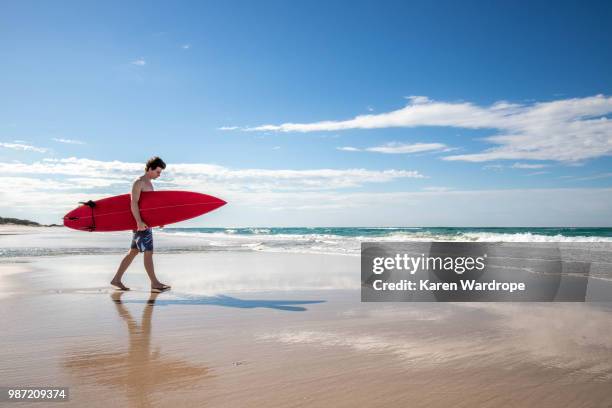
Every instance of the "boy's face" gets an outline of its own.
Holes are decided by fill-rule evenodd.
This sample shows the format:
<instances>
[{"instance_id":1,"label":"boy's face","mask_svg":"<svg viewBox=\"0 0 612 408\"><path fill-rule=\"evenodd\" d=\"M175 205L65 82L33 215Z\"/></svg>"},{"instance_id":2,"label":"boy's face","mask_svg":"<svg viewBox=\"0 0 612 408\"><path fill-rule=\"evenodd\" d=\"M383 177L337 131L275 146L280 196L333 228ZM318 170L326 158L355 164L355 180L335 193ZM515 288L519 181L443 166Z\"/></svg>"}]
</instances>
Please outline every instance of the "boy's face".
<instances>
[{"instance_id":1,"label":"boy's face","mask_svg":"<svg viewBox=\"0 0 612 408\"><path fill-rule=\"evenodd\" d=\"M160 167L156 167L155 169L151 168L147 171L149 177L152 179L157 179L161 174L163 169Z\"/></svg>"}]
</instances>

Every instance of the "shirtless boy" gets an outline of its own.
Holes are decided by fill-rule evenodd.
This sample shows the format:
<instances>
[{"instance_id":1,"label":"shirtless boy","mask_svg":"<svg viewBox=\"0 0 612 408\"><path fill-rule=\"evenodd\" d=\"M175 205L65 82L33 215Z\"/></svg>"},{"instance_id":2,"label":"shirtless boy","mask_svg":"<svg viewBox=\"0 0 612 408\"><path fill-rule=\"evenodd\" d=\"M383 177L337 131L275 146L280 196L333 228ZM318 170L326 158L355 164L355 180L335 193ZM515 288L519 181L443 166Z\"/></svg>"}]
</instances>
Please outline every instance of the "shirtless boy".
<instances>
[{"instance_id":1,"label":"shirtless boy","mask_svg":"<svg viewBox=\"0 0 612 408\"><path fill-rule=\"evenodd\" d=\"M170 286L161 283L157 278L154 271L153 256L153 236L152 229L147 226L141 218L138 204L141 192L150 191L154 190L151 180L159 178L166 165L162 159L158 157L153 157L147 161L144 174L134 181L131 193L131 210L137 224L137 229L133 231L133 236L130 249L121 262L115 275L111 282L112 285L121 290L130 290L121 281L123 275L133 260L140 252L144 252L144 265L149 278L151 282L151 292L161 292L170 289Z\"/></svg>"}]
</instances>

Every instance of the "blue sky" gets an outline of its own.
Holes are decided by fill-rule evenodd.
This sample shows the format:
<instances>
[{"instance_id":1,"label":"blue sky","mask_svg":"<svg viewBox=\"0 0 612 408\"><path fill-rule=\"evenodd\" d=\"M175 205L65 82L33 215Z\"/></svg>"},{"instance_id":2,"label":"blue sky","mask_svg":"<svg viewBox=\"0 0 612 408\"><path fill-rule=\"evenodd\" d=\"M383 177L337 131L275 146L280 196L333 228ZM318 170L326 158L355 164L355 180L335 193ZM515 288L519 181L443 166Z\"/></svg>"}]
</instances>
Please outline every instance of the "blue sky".
<instances>
[{"instance_id":1,"label":"blue sky","mask_svg":"<svg viewBox=\"0 0 612 408\"><path fill-rule=\"evenodd\" d=\"M612 60L612 7L609 2L288 2L284 1L240 2L11 2L4 2L0 11L0 146L2 214L56 223L79 197L98 197L126 192L142 161L157 153L170 164L163 188L191 189L225 197L231 205L190 225L610 225L611 209L595 203L612 198L612 76L608 75ZM480 205L501 210L484 213ZM560 199L566 206L551 211Z\"/></svg>"}]
</instances>

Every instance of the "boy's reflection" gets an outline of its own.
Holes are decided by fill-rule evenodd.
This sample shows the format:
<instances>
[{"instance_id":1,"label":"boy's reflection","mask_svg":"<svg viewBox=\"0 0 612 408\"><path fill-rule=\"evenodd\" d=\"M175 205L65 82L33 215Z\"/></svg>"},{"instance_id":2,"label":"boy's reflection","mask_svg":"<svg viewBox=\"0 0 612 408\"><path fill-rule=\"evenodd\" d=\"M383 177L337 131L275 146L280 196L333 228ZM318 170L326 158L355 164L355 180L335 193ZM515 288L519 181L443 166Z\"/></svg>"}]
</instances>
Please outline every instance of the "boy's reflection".
<instances>
[{"instance_id":1,"label":"boy's reflection","mask_svg":"<svg viewBox=\"0 0 612 408\"><path fill-rule=\"evenodd\" d=\"M127 352L121 351L88 350L69 356L65 365L76 371L78 376L84 379L89 379L99 384L124 389L126 393L131 406L151 406L151 393L172 388L177 390L194 384L208 375L208 368L194 365L182 360L174 360L164 356L158 350L151 350L151 322L155 301L159 293L151 293L143 311L140 327L120 299L125 292L116 291L111 295L118 313L127 325L129 336L129 344Z\"/></svg>"}]
</instances>

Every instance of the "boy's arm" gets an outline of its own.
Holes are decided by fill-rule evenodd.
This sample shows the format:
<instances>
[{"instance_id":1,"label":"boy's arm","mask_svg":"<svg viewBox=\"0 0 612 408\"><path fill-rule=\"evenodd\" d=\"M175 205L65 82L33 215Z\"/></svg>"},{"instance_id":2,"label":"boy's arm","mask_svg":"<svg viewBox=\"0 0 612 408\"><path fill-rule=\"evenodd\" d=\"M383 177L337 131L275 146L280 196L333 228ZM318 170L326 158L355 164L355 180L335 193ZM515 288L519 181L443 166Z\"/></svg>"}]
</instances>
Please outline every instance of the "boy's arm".
<instances>
[{"instance_id":1,"label":"boy's arm","mask_svg":"<svg viewBox=\"0 0 612 408\"><path fill-rule=\"evenodd\" d=\"M137 230L140 231L144 230L148 227L143 221L141 217L138 204L142 188L141 181L137 179L133 185L131 195L131 211L137 223Z\"/></svg>"}]
</instances>

